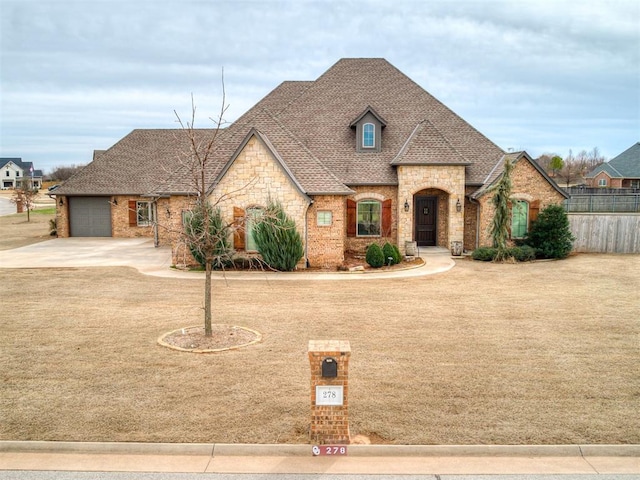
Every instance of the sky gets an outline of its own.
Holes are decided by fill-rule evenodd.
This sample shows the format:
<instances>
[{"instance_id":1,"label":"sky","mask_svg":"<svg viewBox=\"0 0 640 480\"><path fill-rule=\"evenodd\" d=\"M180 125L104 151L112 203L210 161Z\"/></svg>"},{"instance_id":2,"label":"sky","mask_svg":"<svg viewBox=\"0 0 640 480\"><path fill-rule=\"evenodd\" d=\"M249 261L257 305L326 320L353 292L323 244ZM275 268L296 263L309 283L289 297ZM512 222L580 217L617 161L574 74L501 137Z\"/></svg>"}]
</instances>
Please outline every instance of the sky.
<instances>
[{"instance_id":1,"label":"sky","mask_svg":"<svg viewBox=\"0 0 640 480\"><path fill-rule=\"evenodd\" d=\"M223 82L227 107L225 118L230 123L285 80L314 80L342 57L383 57L506 151L525 150L534 158L549 152L563 157L596 147L609 160L640 140L640 3L636 0L588 1L352 0L219 0L0 0L0 157L19 157L47 173L58 167L90 163L94 150L106 150L135 128L178 128L175 111L184 119L190 118L192 95L197 109L195 127L210 128L221 107Z\"/></svg>"}]
</instances>

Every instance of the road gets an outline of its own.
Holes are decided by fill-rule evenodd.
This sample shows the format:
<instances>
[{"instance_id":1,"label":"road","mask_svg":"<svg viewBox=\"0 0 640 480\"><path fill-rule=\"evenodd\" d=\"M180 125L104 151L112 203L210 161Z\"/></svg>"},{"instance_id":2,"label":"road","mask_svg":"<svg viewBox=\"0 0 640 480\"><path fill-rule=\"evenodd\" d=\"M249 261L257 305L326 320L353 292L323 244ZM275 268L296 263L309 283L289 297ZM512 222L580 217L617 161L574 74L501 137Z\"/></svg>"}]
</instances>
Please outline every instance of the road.
<instances>
[{"instance_id":1,"label":"road","mask_svg":"<svg viewBox=\"0 0 640 480\"><path fill-rule=\"evenodd\" d=\"M0 480L154 480L639 480L640 476L636 475L565 474L546 475L542 474L512 475L401 475L319 474L245 474L170 473L90 472L30 471L0 471Z\"/></svg>"}]
</instances>

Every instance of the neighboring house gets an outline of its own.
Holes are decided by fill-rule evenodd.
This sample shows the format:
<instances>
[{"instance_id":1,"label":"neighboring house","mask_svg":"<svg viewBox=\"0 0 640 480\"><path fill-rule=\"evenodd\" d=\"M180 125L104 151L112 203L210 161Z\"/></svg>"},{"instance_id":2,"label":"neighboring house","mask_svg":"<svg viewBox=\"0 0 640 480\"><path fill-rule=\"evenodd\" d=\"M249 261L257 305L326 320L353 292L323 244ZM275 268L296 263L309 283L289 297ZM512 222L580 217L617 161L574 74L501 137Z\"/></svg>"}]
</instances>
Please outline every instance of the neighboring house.
<instances>
[{"instance_id":1,"label":"neighboring house","mask_svg":"<svg viewBox=\"0 0 640 480\"><path fill-rule=\"evenodd\" d=\"M295 222L304 242L305 254L301 266L335 266L343 262L346 251L362 251L371 243L395 242L403 252L410 241L420 247L437 246L448 248L459 241L467 251L490 243L489 227L493 214L491 187L501 176L505 158L514 161L512 237L522 237L539 209L562 202L567 196L525 152L506 153L384 59L342 59L315 81L283 82L229 127L220 131L206 174L211 202L219 206L225 219L243 222L244 229L233 237L234 246L237 251L255 252L252 234L252 219L272 199L279 200ZM172 233L181 229L182 213L195 195L190 173L179 161L190 154L184 130L135 130L95 158L93 162L58 188L58 234L62 236L156 236L157 243L174 245L174 263L186 263ZM203 140L214 134L213 130L196 130Z\"/></svg>"},{"instance_id":2,"label":"neighboring house","mask_svg":"<svg viewBox=\"0 0 640 480\"><path fill-rule=\"evenodd\" d=\"M586 182L589 187L616 188L640 188L640 142L638 142L608 162L602 164L597 167L586 176Z\"/></svg>"},{"instance_id":3,"label":"neighboring house","mask_svg":"<svg viewBox=\"0 0 640 480\"><path fill-rule=\"evenodd\" d=\"M0 189L10 189L18 187L25 178L32 180L34 188L41 188L43 175L42 170L35 170L32 162L24 162L19 158L0 158Z\"/></svg>"}]
</instances>

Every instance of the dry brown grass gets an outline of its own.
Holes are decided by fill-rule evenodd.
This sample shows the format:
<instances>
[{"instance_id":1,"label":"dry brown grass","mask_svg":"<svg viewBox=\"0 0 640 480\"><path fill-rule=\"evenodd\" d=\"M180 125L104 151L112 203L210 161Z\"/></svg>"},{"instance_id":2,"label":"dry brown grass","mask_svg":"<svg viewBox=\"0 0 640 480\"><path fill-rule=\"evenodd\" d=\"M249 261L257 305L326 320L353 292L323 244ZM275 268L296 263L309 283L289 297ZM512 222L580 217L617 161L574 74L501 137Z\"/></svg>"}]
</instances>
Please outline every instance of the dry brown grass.
<instances>
[{"instance_id":1,"label":"dry brown grass","mask_svg":"<svg viewBox=\"0 0 640 480\"><path fill-rule=\"evenodd\" d=\"M309 339L346 339L351 341L350 409L351 431L398 444L507 444L640 443L640 255L578 255L563 261L513 265L460 261L448 274L399 280L262 282L214 282L216 322L245 326L262 332L264 341L256 345L219 354L182 353L159 346L155 341L162 333L200 322L203 281L148 277L126 268L23 270L0 269L2 333L0 340L0 439L180 442L305 442L309 419L309 369L306 351Z\"/></svg>"}]
</instances>

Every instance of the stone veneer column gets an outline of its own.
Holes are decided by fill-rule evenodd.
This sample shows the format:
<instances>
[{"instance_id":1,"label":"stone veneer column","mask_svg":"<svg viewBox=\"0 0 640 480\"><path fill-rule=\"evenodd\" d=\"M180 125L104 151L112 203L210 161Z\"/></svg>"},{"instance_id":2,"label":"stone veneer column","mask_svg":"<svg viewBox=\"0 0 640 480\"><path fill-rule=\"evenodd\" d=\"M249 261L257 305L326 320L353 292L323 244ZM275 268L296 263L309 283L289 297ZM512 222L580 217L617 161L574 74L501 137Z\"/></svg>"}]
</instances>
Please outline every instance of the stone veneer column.
<instances>
[{"instance_id":1,"label":"stone veneer column","mask_svg":"<svg viewBox=\"0 0 640 480\"><path fill-rule=\"evenodd\" d=\"M310 440L315 443L322 444L348 444L350 440L348 417L348 367L351 350L349 341L327 340L310 340L308 348L308 352L311 370L311 417ZM342 400L341 405L321 405L328 401L316 397L317 387L334 386L342 390ZM322 372L322 363L327 359L337 362L337 375L333 377L323 377ZM329 398L329 403L338 403L332 402Z\"/></svg>"}]
</instances>

